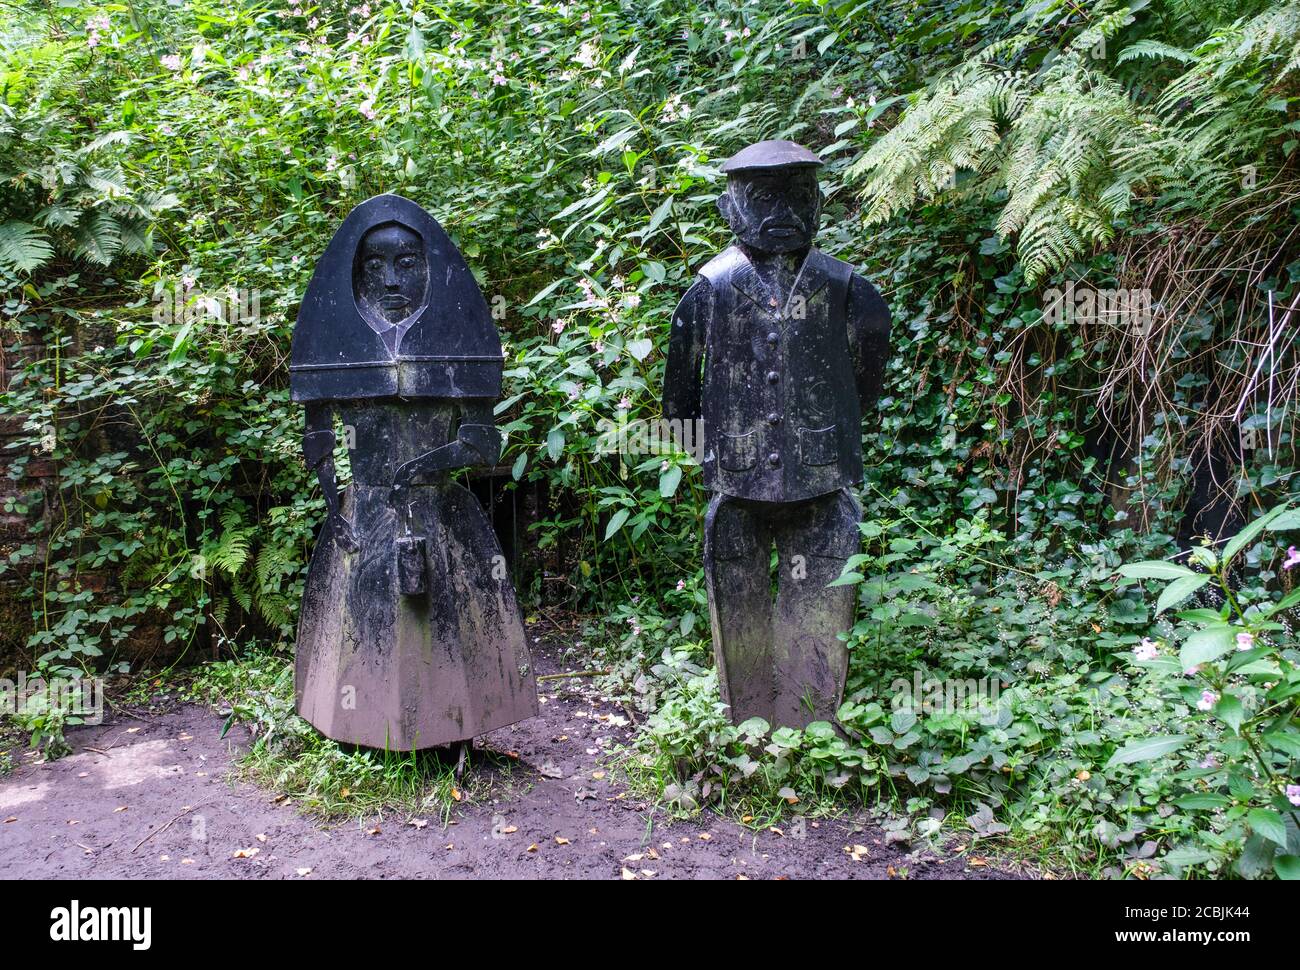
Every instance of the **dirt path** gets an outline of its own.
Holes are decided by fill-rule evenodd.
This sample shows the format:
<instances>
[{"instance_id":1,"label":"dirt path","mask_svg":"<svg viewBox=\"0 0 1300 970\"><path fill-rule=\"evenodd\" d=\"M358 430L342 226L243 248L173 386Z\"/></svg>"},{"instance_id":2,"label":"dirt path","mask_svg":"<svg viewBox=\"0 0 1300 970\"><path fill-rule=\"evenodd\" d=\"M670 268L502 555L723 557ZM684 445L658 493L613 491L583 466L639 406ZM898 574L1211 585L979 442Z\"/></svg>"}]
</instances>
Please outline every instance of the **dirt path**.
<instances>
[{"instance_id":1,"label":"dirt path","mask_svg":"<svg viewBox=\"0 0 1300 970\"><path fill-rule=\"evenodd\" d=\"M1008 878L1011 873L968 865L963 858L913 860L871 824L838 819L806 824L803 839L767 830L756 832L707 812L690 821L672 822L614 782L601 766L606 748L627 738L620 714L577 679L545 682L541 716L482 738L478 745L519 753L519 768L495 803L459 805L449 826L432 817L422 829L393 813L367 820L326 823L231 775L231 761L249 735L238 726L221 740L222 719L206 708L190 705L144 720L119 717L101 726L70 731L73 754L50 764L29 756L0 785L0 878L596 878L600 879L755 878L868 878L973 879ZM554 669L543 647L537 658L540 670ZM845 848L858 845L870 850L856 859Z\"/></svg>"}]
</instances>

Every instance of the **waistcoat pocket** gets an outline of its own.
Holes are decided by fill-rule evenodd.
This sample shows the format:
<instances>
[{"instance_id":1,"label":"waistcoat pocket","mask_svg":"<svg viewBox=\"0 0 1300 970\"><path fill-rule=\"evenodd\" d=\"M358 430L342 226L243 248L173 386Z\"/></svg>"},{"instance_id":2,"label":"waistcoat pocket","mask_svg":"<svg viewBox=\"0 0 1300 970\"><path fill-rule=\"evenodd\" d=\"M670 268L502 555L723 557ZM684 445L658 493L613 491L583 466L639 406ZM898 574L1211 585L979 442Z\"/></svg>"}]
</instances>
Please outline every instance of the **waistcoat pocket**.
<instances>
[{"instance_id":1,"label":"waistcoat pocket","mask_svg":"<svg viewBox=\"0 0 1300 970\"><path fill-rule=\"evenodd\" d=\"M744 434L728 434L724 432L719 435L719 464L722 469L736 472L748 470L755 465L757 458L757 436L755 431Z\"/></svg>"},{"instance_id":2,"label":"waistcoat pocket","mask_svg":"<svg viewBox=\"0 0 1300 970\"><path fill-rule=\"evenodd\" d=\"M838 459L838 451L835 424L821 429L800 428L798 433L800 457L803 464L811 466L821 466L835 463Z\"/></svg>"}]
</instances>

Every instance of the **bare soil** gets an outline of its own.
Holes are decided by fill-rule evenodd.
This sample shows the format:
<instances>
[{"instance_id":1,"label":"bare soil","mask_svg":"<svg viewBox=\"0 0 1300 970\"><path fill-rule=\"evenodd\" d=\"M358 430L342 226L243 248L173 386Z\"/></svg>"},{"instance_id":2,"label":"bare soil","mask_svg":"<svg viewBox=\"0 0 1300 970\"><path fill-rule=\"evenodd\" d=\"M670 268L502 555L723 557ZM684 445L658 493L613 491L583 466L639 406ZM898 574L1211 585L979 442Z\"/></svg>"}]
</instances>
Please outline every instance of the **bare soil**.
<instances>
[{"instance_id":1,"label":"bare soil","mask_svg":"<svg viewBox=\"0 0 1300 970\"><path fill-rule=\"evenodd\" d=\"M980 852L910 853L907 846L889 843L868 817L825 819L758 831L706 811L691 820L672 820L620 784L608 751L631 736L625 712L596 695L589 681L576 678L544 681L541 716L479 738L477 747L518 754L506 786L494 780L487 799L456 804L449 823L388 812L362 820L332 821L302 812L290 800L239 779L232 766L250 735L238 725L222 739L223 718L203 706L187 705L147 717L114 716L99 726L72 729L68 735L74 753L52 763L33 752L17 755L14 773L0 779L0 878L195 879L550 878L633 879L991 879L1024 878L1027 874L990 863ZM556 671L544 643L536 658L540 672ZM478 758L469 771L489 771Z\"/></svg>"}]
</instances>

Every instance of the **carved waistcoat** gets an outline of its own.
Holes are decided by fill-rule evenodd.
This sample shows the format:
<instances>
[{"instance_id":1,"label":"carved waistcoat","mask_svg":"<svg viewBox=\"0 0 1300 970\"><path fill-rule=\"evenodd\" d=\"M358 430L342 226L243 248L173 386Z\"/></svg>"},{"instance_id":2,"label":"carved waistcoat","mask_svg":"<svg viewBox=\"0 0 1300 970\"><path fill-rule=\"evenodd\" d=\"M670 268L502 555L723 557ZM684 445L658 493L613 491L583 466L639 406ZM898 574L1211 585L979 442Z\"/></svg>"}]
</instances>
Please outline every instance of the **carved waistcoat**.
<instances>
[{"instance_id":1,"label":"carved waistcoat","mask_svg":"<svg viewBox=\"0 0 1300 970\"><path fill-rule=\"evenodd\" d=\"M789 294L771 292L742 252L733 245L699 271L708 284L707 307L702 307L704 366L701 401L704 443L702 464L707 488L735 497L774 502L799 501L831 492L862 479L861 412L849 343L847 312L852 265L810 249Z\"/></svg>"}]
</instances>

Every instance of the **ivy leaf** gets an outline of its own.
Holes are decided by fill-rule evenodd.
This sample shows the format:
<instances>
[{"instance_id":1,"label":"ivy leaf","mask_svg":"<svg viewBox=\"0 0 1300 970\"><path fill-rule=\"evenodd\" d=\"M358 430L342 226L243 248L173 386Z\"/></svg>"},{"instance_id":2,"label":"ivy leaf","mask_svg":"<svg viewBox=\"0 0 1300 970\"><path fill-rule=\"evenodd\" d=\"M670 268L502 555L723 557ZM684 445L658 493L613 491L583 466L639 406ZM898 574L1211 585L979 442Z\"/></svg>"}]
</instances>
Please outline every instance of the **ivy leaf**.
<instances>
[{"instance_id":1,"label":"ivy leaf","mask_svg":"<svg viewBox=\"0 0 1300 970\"><path fill-rule=\"evenodd\" d=\"M650 354L653 349L653 341L647 337L641 339L629 341L626 346L628 350L637 361L642 361Z\"/></svg>"}]
</instances>

